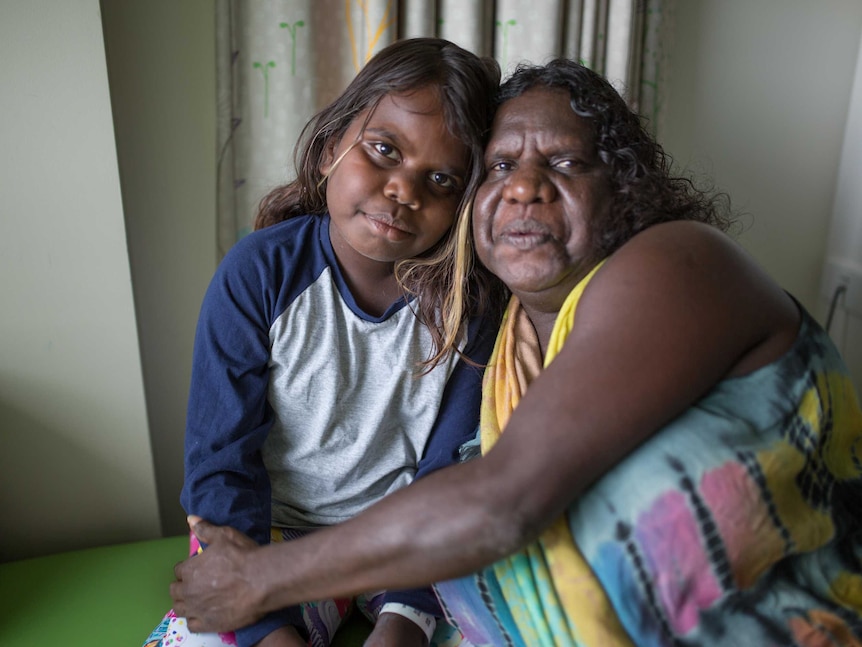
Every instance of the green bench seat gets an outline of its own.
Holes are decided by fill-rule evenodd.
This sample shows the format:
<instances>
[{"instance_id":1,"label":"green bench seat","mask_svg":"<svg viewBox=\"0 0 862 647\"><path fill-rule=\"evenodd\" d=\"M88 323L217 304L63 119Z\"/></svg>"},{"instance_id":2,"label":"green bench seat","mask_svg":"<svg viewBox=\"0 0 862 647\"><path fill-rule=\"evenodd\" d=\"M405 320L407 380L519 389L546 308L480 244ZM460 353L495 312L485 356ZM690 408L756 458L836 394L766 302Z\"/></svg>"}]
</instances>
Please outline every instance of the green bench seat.
<instances>
[{"instance_id":1,"label":"green bench seat","mask_svg":"<svg viewBox=\"0 0 862 647\"><path fill-rule=\"evenodd\" d=\"M188 536L177 537L94 548L0 564L0 645L22 647L84 646L91 647L139 647L170 608L169 584L173 579L173 565L187 556ZM359 614L353 614L351 619L338 633L332 647L348 647L362 644L370 626Z\"/></svg>"}]
</instances>

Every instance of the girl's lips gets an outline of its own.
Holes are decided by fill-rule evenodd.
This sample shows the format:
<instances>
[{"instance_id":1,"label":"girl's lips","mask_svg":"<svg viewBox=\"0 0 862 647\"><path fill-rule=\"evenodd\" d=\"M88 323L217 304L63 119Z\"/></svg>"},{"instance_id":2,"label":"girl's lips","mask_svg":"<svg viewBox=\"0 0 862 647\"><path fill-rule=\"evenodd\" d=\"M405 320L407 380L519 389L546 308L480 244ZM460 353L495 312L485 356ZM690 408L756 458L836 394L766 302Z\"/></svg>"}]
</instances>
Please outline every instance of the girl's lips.
<instances>
[{"instance_id":1,"label":"girl's lips","mask_svg":"<svg viewBox=\"0 0 862 647\"><path fill-rule=\"evenodd\" d=\"M365 213L366 218L371 224L373 228L388 238L392 240L398 241L406 239L413 235L411 232L404 228L387 216L378 214L369 214Z\"/></svg>"}]
</instances>

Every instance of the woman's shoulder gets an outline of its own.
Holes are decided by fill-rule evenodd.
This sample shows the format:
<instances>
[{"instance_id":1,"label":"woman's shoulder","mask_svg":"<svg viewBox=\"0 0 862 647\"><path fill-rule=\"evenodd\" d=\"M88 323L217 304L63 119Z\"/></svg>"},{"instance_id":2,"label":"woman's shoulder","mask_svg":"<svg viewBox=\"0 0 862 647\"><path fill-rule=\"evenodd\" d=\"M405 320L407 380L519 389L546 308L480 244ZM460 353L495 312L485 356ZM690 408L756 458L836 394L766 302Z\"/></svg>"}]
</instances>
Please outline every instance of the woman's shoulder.
<instances>
[{"instance_id":1,"label":"woman's shoulder","mask_svg":"<svg viewBox=\"0 0 862 647\"><path fill-rule=\"evenodd\" d=\"M727 252L741 249L739 243L724 232L713 226L702 222L680 220L653 225L636 234L611 256L647 253L651 250L676 252L668 258L672 259L677 258L677 252L686 256L694 253Z\"/></svg>"},{"instance_id":2,"label":"woman's shoulder","mask_svg":"<svg viewBox=\"0 0 862 647\"><path fill-rule=\"evenodd\" d=\"M772 361L791 346L799 330L801 315L795 303L781 287L737 241L714 227L699 222L679 221L655 225L636 235L608 258L585 293L584 300L597 315L605 319L627 312L655 313L665 334L682 334L682 328L694 329L703 335L729 339L729 347L738 357L728 375L740 375Z\"/></svg>"},{"instance_id":3,"label":"woman's shoulder","mask_svg":"<svg viewBox=\"0 0 862 647\"><path fill-rule=\"evenodd\" d=\"M607 258L603 273L616 276L625 275L630 279L634 272L645 281L660 280L663 285L682 288L691 284L699 290L709 288L721 291L754 288L782 293L781 289L739 242L713 226L695 221L673 221L652 226L635 235Z\"/></svg>"},{"instance_id":4,"label":"woman's shoulder","mask_svg":"<svg viewBox=\"0 0 862 647\"><path fill-rule=\"evenodd\" d=\"M589 286L589 292L627 288L633 291L629 298L635 298L653 293L664 295L672 300L675 295L682 295L691 290L705 296L715 291L722 291L730 285L727 280L715 281L718 274L727 277L742 277L750 271L764 279L755 271L756 265L738 243L722 232L706 224L687 221L677 221L654 225L638 233L607 257Z\"/></svg>"}]
</instances>

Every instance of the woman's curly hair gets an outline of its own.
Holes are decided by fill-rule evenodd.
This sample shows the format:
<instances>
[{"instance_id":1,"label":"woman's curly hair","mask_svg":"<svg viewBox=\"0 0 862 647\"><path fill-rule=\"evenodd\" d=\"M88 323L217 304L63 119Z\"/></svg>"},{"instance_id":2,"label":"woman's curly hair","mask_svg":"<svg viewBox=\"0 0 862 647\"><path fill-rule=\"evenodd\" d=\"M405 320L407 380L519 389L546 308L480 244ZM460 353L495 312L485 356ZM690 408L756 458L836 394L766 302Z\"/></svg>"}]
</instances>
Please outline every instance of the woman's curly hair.
<instances>
[{"instance_id":1,"label":"woman's curly hair","mask_svg":"<svg viewBox=\"0 0 862 647\"><path fill-rule=\"evenodd\" d=\"M498 106L536 86L563 89L569 93L571 106L575 114L591 123L600 160L609 166L614 202L606 218L591 225L592 241L600 258L609 255L638 233L655 224L680 220L692 220L707 223L726 232L732 223L726 195L709 193L696 187L690 178L671 175L671 159L644 126L643 118L631 110L619 93L604 77L586 67L568 59L555 59L542 66L521 65L501 87L498 97Z\"/></svg>"}]
</instances>

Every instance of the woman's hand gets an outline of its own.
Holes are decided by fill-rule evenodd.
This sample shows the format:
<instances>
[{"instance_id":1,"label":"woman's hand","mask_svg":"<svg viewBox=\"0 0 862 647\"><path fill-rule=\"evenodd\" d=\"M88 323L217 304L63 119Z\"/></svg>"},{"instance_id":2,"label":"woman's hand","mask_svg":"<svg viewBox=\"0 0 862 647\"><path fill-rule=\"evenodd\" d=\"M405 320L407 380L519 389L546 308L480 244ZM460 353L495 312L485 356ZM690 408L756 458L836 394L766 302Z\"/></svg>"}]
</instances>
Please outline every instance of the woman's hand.
<instances>
[{"instance_id":1,"label":"woman's hand","mask_svg":"<svg viewBox=\"0 0 862 647\"><path fill-rule=\"evenodd\" d=\"M193 556L176 565L174 571L177 581L171 584L170 590L174 603L173 607L178 616L187 618L189 630L196 632L228 632L253 623L264 615L259 610L261 593L250 573L249 557L260 548L253 540L233 528L216 526L196 517L189 517L190 527L199 540L208 547L200 554Z\"/></svg>"}]
</instances>

